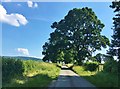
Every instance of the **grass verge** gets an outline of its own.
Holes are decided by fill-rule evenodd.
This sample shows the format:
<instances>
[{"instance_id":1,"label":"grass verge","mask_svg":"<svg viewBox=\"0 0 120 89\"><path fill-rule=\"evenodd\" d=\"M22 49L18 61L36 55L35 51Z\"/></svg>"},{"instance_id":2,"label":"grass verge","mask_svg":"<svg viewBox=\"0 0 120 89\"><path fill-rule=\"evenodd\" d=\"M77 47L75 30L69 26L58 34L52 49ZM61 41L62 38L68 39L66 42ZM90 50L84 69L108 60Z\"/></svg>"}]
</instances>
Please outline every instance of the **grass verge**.
<instances>
[{"instance_id":1,"label":"grass verge","mask_svg":"<svg viewBox=\"0 0 120 89\"><path fill-rule=\"evenodd\" d=\"M27 61L22 60L21 63L22 63L22 67L20 67L23 71L22 75L15 74L17 75L12 76L12 78L10 78L10 81L8 76L8 81L4 81L3 86L2 84L3 88L1 89L12 88L14 87L15 89L20 88L18 89L22 89L22 87L25 87L25 89L32 87L34 88L35 87L41 87L43 88L48 87L48 86L51 82L53 80L57 79L57 78L59 74L60 68L57 67L56 64L48 63L40 62L31 60L27 60ZM17 67L19 65L17 65L13 63L11 63ZM5 68L9 68L7 66L9 65L5 65ZM10 71L8 72L6 73L8 73L12 72ZM9 63L9 62L10 61L6 62ZM4 72L3 73L4 75Z\"/></svg>"},{"instance_id":2,"label":"grass verge","mask_svg":"<svg viewBox=\"0 0 120 89\"><path fill-rule=\"evenodd\" d=\"M119 82L118 78L118 74L113 74L105 72L101 72L103 71L99 72L96 71L96 72L85 71L83 66L75 66L71 69L74 69L72 70L76 72L76 73L84 78L93 84L97 87L102 89L104 87L118 87L118 82Z\"/></svg>"}]
</instances>

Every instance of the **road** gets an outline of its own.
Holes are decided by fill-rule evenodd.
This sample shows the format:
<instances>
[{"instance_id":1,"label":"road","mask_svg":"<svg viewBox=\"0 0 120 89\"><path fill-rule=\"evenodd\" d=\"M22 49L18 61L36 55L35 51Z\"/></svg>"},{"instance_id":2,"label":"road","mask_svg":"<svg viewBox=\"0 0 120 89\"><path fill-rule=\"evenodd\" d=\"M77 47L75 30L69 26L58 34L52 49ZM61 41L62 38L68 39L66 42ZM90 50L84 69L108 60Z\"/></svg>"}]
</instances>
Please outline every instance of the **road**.
<instances>
[{"instance_id":1,"label":"road","mask_svg":"<svg viewBox=\"0 0 120 89\"><path fill-rule=\"evenodd\" d=\"M74 87L79 88L88 87L94 89L96 89L96 87L92 84L83 78L81 77L77 74L72 71L65 66L63 66L60 72L60 74L57 80L55 80L50 84L49 89L51 88L54 89L52 88L57 89L59 87L63 87L66 88L64 87L68 88L66 87L72 88L76 88Z\"/></svg>"}]
</instances>

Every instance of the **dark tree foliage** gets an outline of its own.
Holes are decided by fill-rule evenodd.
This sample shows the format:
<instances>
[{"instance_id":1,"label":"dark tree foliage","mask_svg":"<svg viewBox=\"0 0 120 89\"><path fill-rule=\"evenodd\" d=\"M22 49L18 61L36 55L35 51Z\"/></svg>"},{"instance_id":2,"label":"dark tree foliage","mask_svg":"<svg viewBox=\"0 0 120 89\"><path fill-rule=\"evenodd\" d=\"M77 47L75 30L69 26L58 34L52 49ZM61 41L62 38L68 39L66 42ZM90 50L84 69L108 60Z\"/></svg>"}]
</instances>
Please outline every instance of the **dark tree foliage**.
<instances>
[{"instance_id":1,"label":"dark tree foliage","mask_svg":"<svg viewBox=\"0 0 120 89\"><path fill-rule=\"evenodd\" d=\"M103 58L103 54L99 53L95 56L95 57L98 62L101 63L101 62Z\"/></svg>"},{"instance_id":2,"label":"dark tree foliage","mask_svg":"<svg viewBox=\"0 0 120 89\"><path fill-rule=\"evenodd\" d=\"M101 36L101 32L104 26L104 24L100 21L92 10L91 8L86 7L81 9L74 8L74 9L69 11L67 15L60 21L58 22L54 22L51 26L54 30L54 32L50 34L49 42L45 43L45 44L43 47L43 54L45 55L44 58L46 60L51 60L55 62L58 60L62 61L66 60L66 62L70 62L74 60L73 59L79 63L77 64L81 64L82 60L83 60L87 57L88 57L92 56L92 52L94 52L97 50L101 50L101 47L106 48L107 45L109 45L109 41L108 38L102 35ZM59 59L58 56L60 53L64 58ZM68 59L68 55L70 56ZM70 52L71 51L73 52Z\"/></svg>"},{"instance_id":3,"label":"dark tree foliage","mask_svg":"<svg viewBox=\"0 0 120 89\"><path fill-rule=\"evenodd\" d=\"M117 56L119 60L120 58L120 1L118 2L112 2L112 5L109 6L113 9L114 9L114 13L116 14L114 18L113 16L113 22L114 20L113 25L114 23L113 28L113 37L112 35L113 40L112 38L111 43L110 49L108 53L109 54L113 56Z\"/></svg>"},{"instance_id":4,"label":"dark tree foliage","mask_svg":"<svg viewBox=\"0 0 120 89\"><path fill-rule=\"evenodd\" d=\"M109 59L112 60L113 60L113 57L112 56L99 53L95 56L94 56L97 62L101 63L103 60L105 62L109 60Z\"/></svg>"}]
</instances>

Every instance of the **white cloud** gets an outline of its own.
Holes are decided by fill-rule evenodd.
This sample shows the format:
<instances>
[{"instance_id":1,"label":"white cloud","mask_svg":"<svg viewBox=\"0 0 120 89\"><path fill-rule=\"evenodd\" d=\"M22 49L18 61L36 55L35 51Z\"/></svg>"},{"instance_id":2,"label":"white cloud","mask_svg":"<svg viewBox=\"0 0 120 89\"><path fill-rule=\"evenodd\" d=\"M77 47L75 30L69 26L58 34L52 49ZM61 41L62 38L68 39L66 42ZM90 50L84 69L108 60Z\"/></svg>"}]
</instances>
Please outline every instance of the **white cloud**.
<instances>
[{"instance_id":1,"label":"white cloud","mask_svg":"<svg viewBox=\"0 0 120 89\"><path fill-rule=\"evenodd\" d=\"M42 59L44 57L32 56L28 56L31 57Z\"/></svg>"},{"instance_id":2,"label":"white cloud","mask_svg":"<svg viewBox=\"0 0 120 89\"><path fill-rule=\"evenodd\" d=\"M0 22L6 23L11 25L19 27L21 25L26 25L28 22L26 18L22 15L17 13L7 14L7 12L5 8L1 5L0 6Z\"/></svg>"},{"instance_id":3,"label":"white cloud","mask_svg":"<svg viewBox=\"0 0 120 89\"><path fill-rule=\"evenodd\" d=\"M21 6L21 4L17 4L17 6Z\"/></svg>"},{"instance_id":4,"label":"white cloud","mask_svg":"<svg viewBox=\"0 0 120 89\"><path fill-rule=\"evenodd\" d=\"M11 2L11 0L2 0L2 2Z\"/></svg>"},{"instance_id":5,"label":"white cloud","mask_svg":"<svg viewBox=\"0 0 120 89\"><path fill-rule=\"evenodd\" d=\"M33 3L33 2L29 0L27 1L28 7L33 8L37 8L38 6L38 4L37 3Z\"/></svg>"},{"instance_id":6,"label":"white cloud","mask_svg":"<svg viewBox=\"0 0 120 89\"><path fill-rule=\"evenodd\" d=\"M27 56L29 56L29 52L28 49L24 48L17 48L17 51Z\"/></svg>"},{"instance_id":7,"label":"white cloud","mask_svg":"<svg viewBox=\"0 0 120 89\"><path fill-rule=\"evenodd\" d=\"M36 4L35 2L34 7L37 8L38 6L37 2Z\"/></svg>"},{"instance_id":8,"label":"white cloud","mask_svg":"<svg viewBox=\"0 0 120 89\"><path fill-rule=\"evenodd\" d=\"M33 7L33 2L31 1L27 1L28 7Z\"/></svg>"}]
</instances>

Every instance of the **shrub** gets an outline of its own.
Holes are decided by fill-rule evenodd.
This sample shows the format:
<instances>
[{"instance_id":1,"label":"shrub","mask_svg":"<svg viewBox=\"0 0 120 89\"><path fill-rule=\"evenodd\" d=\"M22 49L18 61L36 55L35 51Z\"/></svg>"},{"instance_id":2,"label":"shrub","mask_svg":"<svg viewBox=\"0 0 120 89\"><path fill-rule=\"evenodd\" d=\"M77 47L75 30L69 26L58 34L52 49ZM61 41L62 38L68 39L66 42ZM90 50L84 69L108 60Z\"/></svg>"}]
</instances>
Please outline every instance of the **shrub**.
<instances>
[{"instance_id":1,"label":"shrub","mask_svg":"<svg viewBox=\"0 0 120 89\"><path fill-rule=\"evenodd\" d=\"M85 70L92 71L90 72L95 71L96 71L98 67L98 63L96 62L89 62L85 63Z\"/></svg>"},{"instance_id":2,"label":"shrub","mask_svg":"<svg viewBox=\"0 0 120 89\"><path fill-rule=\"evenodd\" d=\"M23 60L17 59L19 60L15 59L6 57L3 57L2 60L3 64L2 62L2 70L3 68L2 73L3 73L2 78L2 86L4 87L8 86L12 87L13 86L17 87L22 86L32 87L36 85L36 87L39 86L45 86L49 84L52 80L57 78L59 74L60 68L57 67L56 64L42 62L31 60ZM20 82L25 83L21 85ZM38 84L36 83L39 82Z\"/></svg>"},{"instance_id":3,"label":"shrub","mask_svg":"<svg viewBox=\"0 0 120 89\"><path fill-rule=\"evenodd\" d=\"M118 72L118 62L114 60L110 59L111 60L106 61L104 65L103 69L105 72L116 73Z\"/></svg>"},{"instance_id":4,"label":"shrub","mask_svg":"<svg viewBox=\"0 0 120 89\"><path fill-rule=\"evenodd\" d=\"M9 58L6 58L2 57L2 81L5 82L10 80L16 75L22 75L23 71L22 66L22 62L23 61Z\"/></svg>"}]
</instances>

